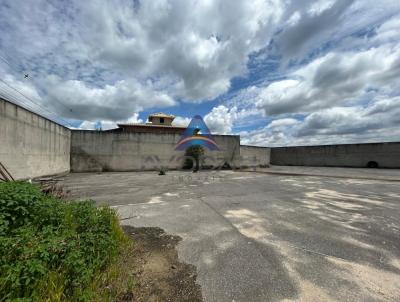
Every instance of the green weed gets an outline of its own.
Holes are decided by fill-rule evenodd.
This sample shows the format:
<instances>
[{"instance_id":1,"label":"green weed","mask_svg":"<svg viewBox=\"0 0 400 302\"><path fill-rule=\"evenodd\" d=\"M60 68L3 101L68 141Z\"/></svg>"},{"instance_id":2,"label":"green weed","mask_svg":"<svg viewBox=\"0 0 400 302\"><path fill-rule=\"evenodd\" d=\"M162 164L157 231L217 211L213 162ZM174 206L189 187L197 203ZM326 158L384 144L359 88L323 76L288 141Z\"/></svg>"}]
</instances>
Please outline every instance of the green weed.
<instances>
[{"instance_id":1,"label":"green weed","mask_svg":"<svg viewBox=\"0 0 400 302\"><path fill-rule=\"evenodd\" d=\"M65 201L42 193L39 187L25 182L0 183L0 301L90 301L96 299L98 288L93 284L102 284L96 281L100 276L104 275L117 259L122 247L126 246L129 241L119 226L117 217L114 211L108 208L97 208L92 201Z\"/></svg>"}]
</instances>

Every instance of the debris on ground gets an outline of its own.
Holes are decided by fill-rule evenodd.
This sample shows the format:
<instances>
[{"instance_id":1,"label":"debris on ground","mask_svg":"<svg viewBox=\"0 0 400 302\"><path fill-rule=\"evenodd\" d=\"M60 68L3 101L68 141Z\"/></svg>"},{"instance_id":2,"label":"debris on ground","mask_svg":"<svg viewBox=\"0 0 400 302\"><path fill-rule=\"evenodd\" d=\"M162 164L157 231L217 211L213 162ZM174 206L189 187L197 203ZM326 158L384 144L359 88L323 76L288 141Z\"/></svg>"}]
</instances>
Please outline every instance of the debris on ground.
<instances>
[{"instance_id":1,"label":"debris on ground","mask_svg":"<svg viewBox=\"0 0 400 302\"><path fill-rule=\"evenodd\" d=\"M0 162L0 181L4 181L5 182L10 181L14 181L14 179L10 172L8 171L4 165Z\"/></svg>"},{"instance_id":2,"label":"debris on ground","mask_svg":"<svg viewBox=\"0 0 400 302\"><path fill-rule=\"evenodd\" d=\"M62 185L64 178L60 178L59 176L53 177L49 176L51 177L44 177L33 179L32 182L33 183L39 184L43 193L52 195L53 196L60 198L66 198L70 195L70 191L65 189Z\"/></svg>"}]
</instances>

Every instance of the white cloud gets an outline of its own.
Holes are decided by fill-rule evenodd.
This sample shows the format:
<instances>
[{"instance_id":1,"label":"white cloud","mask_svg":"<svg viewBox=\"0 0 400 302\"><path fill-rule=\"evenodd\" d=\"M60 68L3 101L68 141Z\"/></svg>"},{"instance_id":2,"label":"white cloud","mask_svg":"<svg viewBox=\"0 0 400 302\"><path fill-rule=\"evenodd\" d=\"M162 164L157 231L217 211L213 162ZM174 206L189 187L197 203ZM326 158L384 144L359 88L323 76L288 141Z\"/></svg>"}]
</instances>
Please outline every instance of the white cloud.
<instances>
[{"instance_id":1,"label":"white cloud","mask_svg":"<svg viewBox=\"0 0 400 302\"><path fill-rule=\"evenodd\" d=\"M131 117L126 120L127 123L143 123L143 120L139 118L139 113L134 113Z\"/></svg>"},{"instance_id":2,"label":"white cloud","mask_svg":"<svg viewBox=\"0 0 400 302\"><path fill-rule=\"evenodd\" d=\"M400 131L396 126L399 122L400 67L399 35L397 30L398 17L393 17L374 28L368 36L350 36L338 43L337 48L332 47L322 55L313 58L303 65L293 65L283 79L269 81L259 86L250 86L234 96L235 104L240 103L247 107L254 103L268 117L274 119L269 124L254 130L240 132L243 142L249 144L277 146L387 141L400 140ZM293 23L300 22L302 17L297 17Z\"/></svg>"},{"instance_id":3,"label":"white cloud","mask_svg":"<svg viewBox=\"0 0 400 302\"><path fill-rule=\"evenodd\" d=\"M335 107L316 111L308 115L302 120L291 118L284 118L274 120L266 126L253 131L241 132L242 140L244 144L250 144L268 146L302 145L325 144L350 143L389 141L398 141L400 136L400 130L398 126L400 122L400 97L394 97L379 100L371 103L364 107L360 106L344 107Z\"/></svg>"},{"instance_id":4,"label":"white cloud","mask_svg":"<svg viewBox=\"0 0 400 302\"><path fill-rule=\"evenodd\" d=\"M211 112L208 113L204 118L204 120L207 125L212 133L223 134L230 134L232 130L233 123L234 123L238 116L237 110L236 106L230 109L223 105L219 105L221 106L214 107Z\"/></svg>"},{"instance_id":5,"label":"white cloud","mask_svg":"<svg viewBox=\"0 0 400 302\"><path fill-rule=\"evenodd\" d=\"M49 104L53 104L51 97L56 97L62 103L71 107L72 111L59 106L52 108L65 117L91 120L97 118L114 120L123 118L142 108L176 105L170 100L179 98L183 101L203 102L214 98L229 90L232 77L246 74L249 54L260 50L268 44L283 14L286 4L278 0L234 1L159 0L147 1L82 1L58 2L36 1L34 5L21 0L7 0L0 8L0 40L3 50L13 54L14 62L30 72L32 80L44 96L49 93ZM51 75L58 78L55 86L46 79ZM146 85L150 78L153 84Z\"/></svg>"},{"instance_id":6,"label":"white cloud","mask_svg":"<svg viewBox=\"0 0 400 302\"><path fill-rule=\"evenodd\" d=\"M317 1L311 5L310 9L308 11L311 16L319 15L326 10L331 9L335 2L334 0L319 0L321 1Z\"/></svg>"},{"instance_id":7,"label":"white cloud","mask_svg":"<svg viewBox=\"0 0 400 302\"><path fill-rule=\"evenodd\" d=\"M280 119L277 119L268 124L267 129L275 129L290 126L292 126L299 123L299 121L293 118L284 118Z\"/></svg>"},{"instance_id":8,"label":"white cloud","mask_svg":"<svg viewBox=\"0 0 400 302\"><path fill-rule=\"evenodd\" d=\"M392 129L393 125L388 122L394 119L388 111L396 112L396 98L400 93L400 42L399 26L400 4L393 0L371 1L358 0L296 1L262 0L222 1L171 0L135 1L127 0L105 1L35 1L34 5L22 0L4 0L0 6L0 56L5 56L9 64L0 59L0 70L14 87L39 101L41 105L66 118L84 120L82 127L92 128L99 124L104 129L114 127L117 121L139 122L138 113L153 108L185 106L185 102L201 103L216 98L214 107L204 118L212 131L219 133L231 133L241 129L251 129L257 126L258 130L242 131L245 140L263 144L283 144L321 142L333 140L357 140L357 134L368 141L375 137L392 138L396 130L384 135L384 129ZM177 117L173 124L188 124L188 117ZM0 93L5 94L6 87L0 83ZM29 79L23 79L23 73L29 73ZM373 117L379 115L381 122Z\"/></svg>"},{"instance_id":9,"label":"white cloud","mask_svg":"<svg viewBox=\"0 0 400 302\"><path fill-rule=\"evenodd\" d=\"M63 112L63 116L73 118L88 120L126 120L134 113L153 106L164 107L175 105L175 101L168 95L153 88L151 83L142 84L134 80L122 80L117 82L113 85L106 85L100 88L88 86L85 82L74 80L62 81L58 76L48 76L46 80L48 87L48 93L46 99L49 105L53 104L59 112ZM53 100L62 100L68 107L59 105L60 103L53 102Z\"/></svg>"},{"instance_id":10,"label":"white cloud","mask_svg":"<svg viewBox=\"0 0 400 302\"><path fill-rule=\"evenodd\" d=\"M121 120L116 122L114 121L107 120L95 121L83 121L78 128L78 129L89 130L99 130L97 129L108 130L118 128L118 123L143 123L143 119L139 119L139 115L138 113L134 113L131 117L125 120Z\"/></svg>"},{"instance_id":11,"label":"white cloud","mask_svg":"<svg viewBox=\"0 0 400 302\"><path fill-rule=\"evenodd\" d=\"M248 119L251 117L260 116L260 111L254 108L248 109L250 110L244 109L238 110L236 106L230 107L223 105L219 105L212 108L212 110L204 116L204 121L211 132L217 134L232 134L234 130L234 126L238 128L242 126L251 124ZM182 126L187 126L190 122L192 118L177 116L173 122L173 125Z\"/></svg>"},{"instance_id":12,"label":"white cloud","mask_svg":"<svg viewBox=\"0 0 400 302\"><path fill-rule=\"evenodd\" d=\"M27 97L40 102L41 98L38 92L34 86L35 85L33 85L27 81L18 80L13 76L9 74L5 74L3 79L2 80L8 84L15 89L10 88L10 87L5 84L2 85L3 89L8 92L11 93L16 96L21 96L19 92L26 96Z\"/></svg>"},{"instance_id":13,"label":"white cloud","mask_svg":"<svg viewBox=\"0 0 400 302\"><path fill-rule=\"evenodd\" d=\"M302 59L307 53L320 46L324 43L332 39L334 34L343 33L340 27L346 14L350 11L353 1L345 0L337 0L335 1L320 1L316 2L308 1L295 1L292 7L287 10L286 14L294 14L287 19L293 21L288 23L289 26L283 27L282 31L273 40L279 54L283 55L285 61L296 60Z\"/></svg>"},{"instance_id":14,"label":"white cloud","mask_svg":"<svg viewBox=\"0 0 400 302\"><path fill-rule=\"evenodd\" d=\"M331 52L302 67L289 75L289 79L275 82L264 88L260 88L257 98L257 106L263 109L267 115L308 112L318 109L331 107L360 99L368 94L371 90L390 94L398 86L400 74L399 62L400 58L400 46L391 44L359 52Z\"/></svg>"},{"instance_id":15,"label":"white cloud","mask_svg":"<svg viewBox=\"0 0 400 302\"><path fill-rule=\"evenodd\" d=\"M289 20L283 27L281 24L280 29L273 40L273 45L277 55L281 56L284 63L293 62L302 62L309 55L323 54L327 48L335 47L345 40L350 37L351 44L358 38L358 34L380 24L390 16L397 16L393 18L397 20L400 9L399 1L393 0L370 1L366 0L336 0L332 1L328 0L322 0L320 1L293 1L286 8L282 19ZM348 42L343 47L348 49ZM366 45L358 45L363 48ZM365 43L365 39L361 43Z\"/></svg>"},{"instance_id":16,"label":"white cloud","mask_svg":"<svg viewBox=\"0 0 400 302\"><path fill-rule=\"evenodd\" d=\"M282 14L284 4L277 0L261 1L237 1L233 3L225 1L154 1L137 2L131 1L119 1L115 3L103 1L92 2L74 1L67 6L60 4L48 4L40 1L32 7L16 1L9 1L9 8L4 7L2 16L12 35L16 35L11 40L20 39L33 48L32 53L49 53L56 49L63 52L68 57L56 58L56 63L62 63L66 68L77 68L75 61L71 67L61 60L89 58L92 64L97 60L104 63L92 67L111 66L126 75L143 77L169 74L182 84L182 95L188 99L207 99L214 97L228 90L231 77L244 73L249 54L265 46ZM44 67L51 68L47 63ZM22 19L27 20L21 24Z\"/></svg>"},{"instance_id":17,"label":"white cloud","mask_svg":"<svg viewBox=\"0 0 400 302\"><path fill-rule=\"evenodd\" d=\"M383 43L392 42L399 42L400 36L400 31L398 30L400 27L400 19L398 16L391 18L385 22L380 26L378 28L376 31L376 36L374 36L372 40L375 42Z\"/></svg>"},{"instance_id":18,"label":"white cloud","mask_svg":"<svg viewBox=\"0 0 400 302\"><path fill-rule=\"evenodd\" d=\"M98 126L97 122L84 121L79 125L78 129L87 130L96 130L97 128L97 124Z\"/></svg>"},{"instance_id":19,"label":"white cloud","mask_svg":"<svg viewBox=\"0 0 400 302\"><path fill-rule=\"evenodd\" d=\"M184 127L188 126L191 120L191 118L186 117L176 116L174 120L173 121L172 125L177 126L184 126Z\"/></svg>"}]
</instances>

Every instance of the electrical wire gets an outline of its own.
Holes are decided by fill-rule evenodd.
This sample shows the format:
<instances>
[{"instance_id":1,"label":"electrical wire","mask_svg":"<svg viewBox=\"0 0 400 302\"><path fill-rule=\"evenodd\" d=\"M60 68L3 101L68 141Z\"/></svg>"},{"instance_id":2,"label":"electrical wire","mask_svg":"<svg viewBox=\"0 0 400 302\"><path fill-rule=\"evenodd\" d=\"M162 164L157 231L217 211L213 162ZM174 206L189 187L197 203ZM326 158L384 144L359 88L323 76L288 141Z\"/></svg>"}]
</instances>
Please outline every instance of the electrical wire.
<instances>
[{"instance_id":1,"label":"electrical wire","mask_svg":"<svg viewBox=\"0 0 400 302\"><path fill-rule=\"evenodd\" d=\"M13 66L6 60L6 59L1 56L0 55L0 59L3 61L11 67Z\"/></svg>"},{"instance_id":2,"label":"electrical wire","mask_svg":"<svg viewBox=\"0 0 400 302\"><path fill-rule=\"evenodd\" d=\"M46 118L51 120L64 126L68 126L69 124L67 121L59 117L54 113L48 110L46 110L42 107L40 107L35 104L33 105L31 104L19 97L16 97L16 95L9 91L0 90L0 95L4 97L5 99L18 105L39 115L46 117Z\"/></svg>"},{"instance_id":3,"label":"electrical wire","mask_svg":"<svg viewBox=\"0 0 400 302\"><path fill-rule=\"evenodd\" d=\"M20 69L18 65L13 62L12 59L3 52L0 49L0 60L1 60L5 63L15 71L19 73L20 72L19 68Z\"/></svg>"},{"instance_id":4,"label":"electrical wire","mask_svg":"<svg viewBox=\"0 0 400 302\"><path fill-rule=\"evenodd\" d=\"M2 79L0 79L0 81L6 85L8 87L19 94L23 97L43 110L55 115L60 120L64 122L65 124L66 125L70 125L71 127L70 123L60 117L54 112L46 108L41 105L36 101L32 100L33 99L29 97L14 87L12 86Z\"/></svg>"},{"instance_id":5,"label":"electrical wire","mask_svg":"<svg viewBox=\"0 0 400 302\"><path fill-rule=\"evenodd\" d=\"M37 108L33 108L32 105L17 98L13 94L8 91L4 90L0 88L0 97L2 97L9 101L17 104L25 108L36 112L39 111ZM42 112L38 113L41 115L45 115L46 114Z\"/></svg>"},{"instance_id":6,"label":"electrical wire","mask_svg":"<svg viewBox=\"0 0 400 302\"><path fill-rule=\"evenodd\" d=\"M21 107L28 110L33 112L50 120L56 123L61 124L63 123L59 121L59 120L58 116L54 116L54 114L50 114L46 112L42 111L28 103L20 98L16 97L15 94L9 92L4 90L0 89L0 97L2 97L6 100L16 104Z\"/></svg>"},{"instance_id":7,"label":"electrical wire","mask_svg":"<svg viewBox=\"0 0 400 302\"><path fill-rule=\"evenodd\" d=\"M0 59L10 66L15 72L20 73L19 69L14 63L10 63L11 60L5 58L7 57L11 58L4 52L0 50L0 51L2 55L0 55ZM53 98L56 102L62 106L68 111L72 112L72 109L68 107L60 101L58 99L54 98Z\"/></svg>"}]
</instances>

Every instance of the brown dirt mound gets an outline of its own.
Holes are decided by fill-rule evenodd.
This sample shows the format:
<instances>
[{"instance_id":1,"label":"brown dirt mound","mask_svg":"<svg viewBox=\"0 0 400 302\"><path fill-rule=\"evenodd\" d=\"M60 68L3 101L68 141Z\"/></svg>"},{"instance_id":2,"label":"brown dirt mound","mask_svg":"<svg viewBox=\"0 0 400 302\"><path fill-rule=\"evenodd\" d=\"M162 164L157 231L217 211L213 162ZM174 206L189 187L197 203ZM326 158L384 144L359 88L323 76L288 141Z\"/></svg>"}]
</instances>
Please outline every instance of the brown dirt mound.
<instances>
[{"instance_id":1,"label":"brown dirt mound","mask_svg":"<svg viewBox=\"0 0 400 302\"><path fill-rule=\"evenodd\" d=\"M134 285L130 291L121 296L117 301L141 301L145 302L172 301L186 301L191 302L202 301L201 291L200 287L196 282L196 268L192 265L179 262L175 247L181 239L180 237L168 235L160 228L136 228L129 226L123 226L124 231L133 238L134 242L133 250L131 254L130 261L134 261L133 272Z\"/></svg>"}]
</instances>

